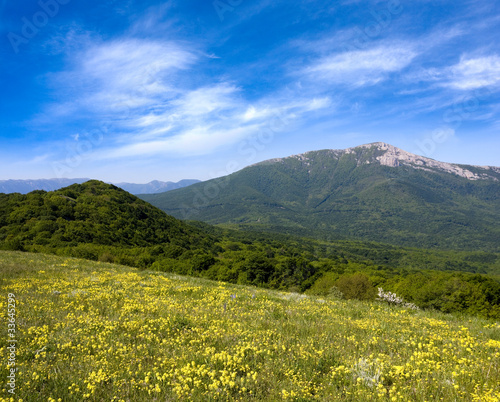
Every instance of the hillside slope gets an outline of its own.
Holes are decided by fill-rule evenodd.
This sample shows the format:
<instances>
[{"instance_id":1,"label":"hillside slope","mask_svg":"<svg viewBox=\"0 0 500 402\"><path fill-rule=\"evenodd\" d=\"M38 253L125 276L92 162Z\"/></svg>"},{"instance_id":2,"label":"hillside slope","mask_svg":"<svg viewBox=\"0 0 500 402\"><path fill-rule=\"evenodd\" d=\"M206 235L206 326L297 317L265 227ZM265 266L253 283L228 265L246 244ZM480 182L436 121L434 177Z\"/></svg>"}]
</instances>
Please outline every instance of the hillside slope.
<instances>
[{"instance_id":1,"label":"hillside slope","mask_svg":"<svg viewBox=\"0 0 500 402\"><path fill-rule=\"evenodd\" d=\"M43 255L0 251L0 290L5 297L0 319L19 325L14 333L16 341L16 398L32 402L52 400L72 401L154 401L276 401L280 400L335 401L496 401L500 396L500 326L493 321L392 307L385 304L320 298L132 269L115 265ZM6 386L9 373L7 364L2 364L0 373ZM6 335L0 338L0 349L11 345Z\"/></svg>"},{"instance_id":2,"label":"hillside slope","mask_svg":"<svg viewBox=\"0 0 500 402\"><path fill-rule=\"evenodd\" d=\"M324 244L306 239L278 238L270 234L250 236L251 232L236 232L245 235L239 239L230 231L217 233L209 227L194 227L178 220L117 187L96 181L90 181L50 193L39 191L28 194L0 195L0 249L31 251L77 257L105 262L114 262L135 267L186 274L242 284L249 284L280 289L327 291L336 285L341 292L351 292L336 282L347 280L354 274L362 274L366 292L358 296L374 299L376 286L389 284L389 290L402 289L407 300L418 302L421 307L432 307L446 312L459 311L490 317L500 316L500 284L494 278L480 273L498 273L498 255L491 253L425 253L366 244ZM418 280L418 288L413 287L413 279ZM426 271L431 268L450 272ZM427 272L416 272L422 268Z\"/></svg>"},{"instance_id":3,"label":"hillside slope","mask_svg":"<svg viewBox=\"0 0 500 402\"><path fill-rule=\"evenodd\" d=\"M160 193L186 187L193 184L200 182L200 180L189 179L185 179L177 182L166 182L155 180L145 184L123 183L116 183L115 185L133 194L149 194Z\"/></svg>"},{"instance_id":4,"label":"hillside slope","mask_svg":"<svg viewBox=\"0 0 500 402\"><path fill-rule=\"evenodd\" d=\"M500 251L500 168L448 164L411 154L384 143L375 143L345 150L326 150L266 161L246 168L231 175L167 193L140 197L177 218L202 220L212 224L223 224L233 227L293 233L325 239L349 238L384 242L399 245L416 247Z\"/></svg>"}]
</instances>

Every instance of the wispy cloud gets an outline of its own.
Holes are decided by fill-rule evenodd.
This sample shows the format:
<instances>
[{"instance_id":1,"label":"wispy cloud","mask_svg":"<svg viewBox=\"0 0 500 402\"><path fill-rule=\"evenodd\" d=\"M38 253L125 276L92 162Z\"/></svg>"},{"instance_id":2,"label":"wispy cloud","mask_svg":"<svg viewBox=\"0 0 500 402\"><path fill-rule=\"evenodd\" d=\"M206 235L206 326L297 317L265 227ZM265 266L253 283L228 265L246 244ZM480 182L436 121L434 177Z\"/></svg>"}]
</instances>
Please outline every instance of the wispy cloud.
<instances>
[{"instance_id":1,"label":"wispy cloud","mask_svg":"<svg viewBox=\"0 0 500 402\"><path fill-rule=\"evenodd\" d=\"M46 106L43 123L66 118L70 120L76 116L83 116L96 126L105 121L109 129L104 142L87 157L91 159L123 158L136 156L169 154L180 155L196 155L209 153L220 147L233 144L262 130L268 122L277 116L292 120L328 107L331 103L328 97L294 93L292 97L281 97L274 94L265 94L261 99L247 100L241 88L227 77L213 77L200 81L195 78L210 62L217 63L216 59L198 50L196 46L184 42L151 40L124 37L109 41L91 40L84 49L69 53L71 62L67 69L50 77L55 89L57 101ZM68 138L74 138L75 133L69 133Z\"/></svg>"},{"instance_id":2,"label":"wispy cloud","mask_svg":"<svg viewBox=\"0 0 500 402\"><path fill-rule=\"evenodd\" d=\"M462 57L459 63L445 70L444 75L449 75L451 79L447 80L445 79L444 85L455 89L466 90L476 89L486 87L495 86L500 84L500 57L496 55L476 58Z\"/></svg>"},{"instance_id":3,"label":"wispy cloud","mask_svg":"<svg viewBox=\"0 0 500 402\"><path fill-rule=\"evenodd\" d=\"M500 84L500 57L495 54L478 57L474 57L467 55L462 55L458 63L451 65L434 68L421 69L407 75L406 79L410 82L421 83L427 83L435 87L457 90L466 91L497 86ZM421 91L427 88L424 86L419 86Z\"/></svg>"},{"instance_id":4,"label":"wispy cloud","mask_svg":"<svg viewBox=\"0 0 500 402\"><path fill-rule=\"evenodd\" d=\"M307 114L331 107L330 98L295 99L291 101L280 98L261 99L256 103L249 103L239 96L239 91L236 87L225 84L220 84L212 87L192 90L180 98L170 103L168 108L158 114L139 117L136 123L144 128L126 140L126 144L116 148L111 152L101 152L95 158L118 158L139 155L175 154L180 155L206 155L221 147L231 145L269 129L276 131L276 124L280 127L302 118Z\"/></svg>"},{"instance_id":5,"label":"wispy cloud","mask_svg":"<svg viewBox=\"0 0 500 402\"><path fill-rule=\"evenodd\" d=\"M196 58L194 54L171 42L163 42L133 39L125 39L97 45L87 50L82 56L82 63L64 77L68 80L79 78L86 88L82 88L83 92L82 101L87 107L99 110L122 106L130 108L150 105L156 103L158 97L164 98L177 95L178 89L173 82L173 76L180 70L184 70L194 62Z\"/></svg>"},{"instance_id":6,"label":"wispy cloud","mask_svg":"<svg viewBox=\"0 0 500 402\"><path fill-rule=\"evenodd\" d=\"M234 108L239 102L234 98L239 89L234 86L224 83L222 84L199 88L191 91L187 93L180 98L172 102L172 106L176 107L179 113L185 116L198 116L210 114L212 115L222 111Z\"/></svg>"},{"instance_id":7,"label":"wispy cloud","mask_svg":"<svg viewBox=\"0 0 500 402\"><path fill-rule=\"evenodd\" d=\"M160 138L150 141L134 141L124 146L118 147L111 151L107 151L101 152L95 155L95 159L102 159L132 157L163 154L168 155L176 154L184 156L201 155L205 155L214 151L218 148L235 142L241 140L258 131L261 125L248 126L231 128L218 128L214 126L197 126L190 129L186 129L179 133L173 136Z\"/></svg>"},{"instance_id":8,"label":"wispy cloud","mask_svg":"<svg viewBox=\"0 0 500 402\"><path fill-rule=\"evenodd\" d=\"M411 45L402 44L382 45L364 50L357 50L338 53L320 58L314 61L302 71L306 76L315 81L324 81L328 83L358 87L369 85L373 85L386 79L391 73L400 71L409 65L418 54Z\"/></svg>"}]
</instances>

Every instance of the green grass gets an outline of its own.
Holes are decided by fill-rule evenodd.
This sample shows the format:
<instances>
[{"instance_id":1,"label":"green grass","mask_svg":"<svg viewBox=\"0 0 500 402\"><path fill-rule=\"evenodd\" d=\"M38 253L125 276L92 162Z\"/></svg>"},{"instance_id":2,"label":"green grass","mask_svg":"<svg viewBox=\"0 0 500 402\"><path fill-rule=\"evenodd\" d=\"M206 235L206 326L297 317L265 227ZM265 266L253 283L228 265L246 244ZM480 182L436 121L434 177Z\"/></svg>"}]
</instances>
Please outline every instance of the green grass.
<instances>
[{"instance_id":1,"label":"green grass","mask_svg":"<svg viewBox=\"0 0 500 402\"><path fill-rule=\"evenodd\" d=\"M7 385L7 296L13 292L16 300L17 369L15 401L168 401L183 400L206 401L253 400L338 401L500 401L500 324L482 319L390 307L384 304L334 300L221 283L169 274L144 271L105 263L20 252L0 252L0 315L2 319L1 356L2 400L8 400Z\"/></svg>"}]
</instances>

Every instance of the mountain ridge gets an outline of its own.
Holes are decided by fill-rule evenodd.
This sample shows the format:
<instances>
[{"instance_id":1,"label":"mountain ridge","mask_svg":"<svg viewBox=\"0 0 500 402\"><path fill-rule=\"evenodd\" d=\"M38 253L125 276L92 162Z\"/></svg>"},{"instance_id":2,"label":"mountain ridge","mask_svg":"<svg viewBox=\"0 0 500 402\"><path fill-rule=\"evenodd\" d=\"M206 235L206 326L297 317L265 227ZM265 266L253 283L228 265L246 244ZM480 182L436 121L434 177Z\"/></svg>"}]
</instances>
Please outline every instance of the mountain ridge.
<instances>
[{"instance_id":1,"label":"mountain ridge","mask_svg":"<svg viewBox=\"0 0 500 402\"><path fill-rule=\"evenodd\" d=\"M466 167L485 170L500 174L500 167L492 166L469 165L445 162L441 162L431 158L414 154L384 142L374 142L344 149L327 149L311 151L282 158L274 158L251 165L253 166L270 163L277 163L288 158L295 158L301 160L307 160L308 155L317 152L322 152L331 153L333 156L338 157L344 154L351 154L360 149L366 149L375 148L383 153L375 158L381 165L392 167L397 167L403 165L407 165L419 169L428 170L437 169L463 177L472 180L486 179L490 178L496 180L500 179L498 176L485 173L480 175L469 170ZM365 161L367 164L375 162L373 161Z\"/></svg>"},{"instance_id":2,"label":"mountain ridge","mask_svg":"<svg viewBox=\"0 0 500 402\"><path fill-rule=\"evenodd\" d=\"M145 200L179 219L199 220L232 228L290 233L322 239L346 239L382 242L399 246L450 249L476 249L498 251L500 240L500 169L495 167L486 168L469 165L450 164L415 155L384 143L376 143L340 150L319 150L283 158L275 158L252 165L230 175L166 193L140 196Z\"/></svg>"}]
</instances>

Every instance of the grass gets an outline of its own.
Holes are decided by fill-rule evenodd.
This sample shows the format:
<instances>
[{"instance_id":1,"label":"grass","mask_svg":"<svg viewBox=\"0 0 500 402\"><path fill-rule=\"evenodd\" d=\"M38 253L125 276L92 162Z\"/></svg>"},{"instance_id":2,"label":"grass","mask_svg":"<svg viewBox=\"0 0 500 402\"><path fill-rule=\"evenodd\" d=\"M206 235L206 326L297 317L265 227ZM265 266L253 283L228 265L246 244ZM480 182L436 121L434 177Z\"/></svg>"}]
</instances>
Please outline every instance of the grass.
<instances>
[{"instance_id":1,"label":"grass","mask_svg":"<svg viewBox=\"0 0 500 402\"><path fill-rule=\"evenodd\" d=\"M0 314L3 327L0 344L2 391L0 401L172 401L181 400L204 401L282 401L500 401L500 324L482 319L395 308L383 304L323 299L154 272L140 271L128 267L46 255L0 251ZM7 394L7 296L13 292L16 300L17 373L15 395Z\"/></svg>"}]
</instances>

